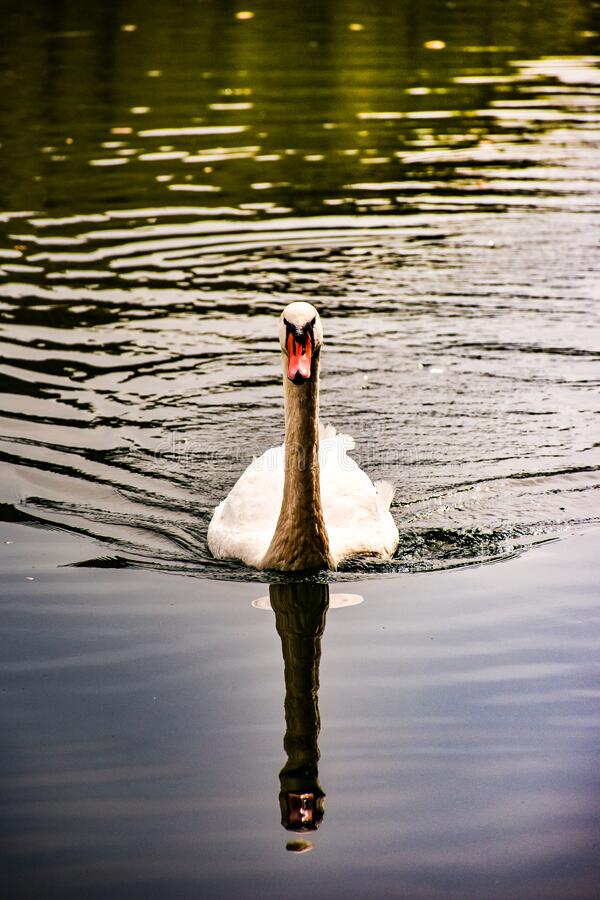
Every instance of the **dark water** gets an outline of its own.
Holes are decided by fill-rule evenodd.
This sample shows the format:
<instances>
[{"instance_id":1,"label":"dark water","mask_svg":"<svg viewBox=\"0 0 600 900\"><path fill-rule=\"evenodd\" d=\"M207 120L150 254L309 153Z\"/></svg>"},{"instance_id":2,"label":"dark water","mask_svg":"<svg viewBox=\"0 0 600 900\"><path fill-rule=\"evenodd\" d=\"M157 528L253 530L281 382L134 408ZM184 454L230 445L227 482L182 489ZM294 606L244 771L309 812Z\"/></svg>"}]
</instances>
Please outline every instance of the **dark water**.
<instances>
[{"instance_id":1,"label":"dark water","mask_svg":"<svg viewBox=\"0 0 600 900\"><path fill-rule=\"evenodd\" d=\"M383 898L442 900L594 900L599 882L600 798L598 768L600 618L598 614L599 544L597 532L537 548L515 560L494 565L357 582L350 587L365 601L349 608L335 608L340 589L332 585L328 610L325 585L302 585L294 603L283 585L270 589L274 613L251 607L266 586L133 571L55 568L89 552L88 542L45 532L35 542L36 569L22 559L33 541L30 528L3 526L0 546L5 572L0 611L3 632L0 763L2 891L10 900L164 898ZM289 795L304 795L306 825L321 823L317 831L286 831L281 826L300 822L300 802ZM291 849L302 841L315 849L300 856Z\"/></svg>"},{"instance_id":2,"label":"dark water","mask_svg":"<svg viewBox=\"0 0 600 900\"><path fill-rule=\"evenodd\" d=\"M2 5L0 64L0 626L2 633L0 708L0 881L11 900L47 898L288 897L459 900L590 900L598 897L598 732L600 401L598 237L600 222L600 4L581 0L366 2L28 2ZM400 547L390 566L350 565L328 584L261 584L245 567L212 561L205 545L208 518L252 457L283 439L282 390L276 326L281 306L295 298L316 303L324 322L322 418L357 438L356 458L372 477L393 480Z\"/></svg>"},{"instance_id":3,"label":"dark water","mask_svg":"<svg viewBox=\"0 0 600 900\"><path fill-rule=\"evenodd\" d=\"M324 318L327 346L323 364L323 419L357 437L356 459L373 475L394 481L401 542L392 570L407 571L500 556L539 539L597 519L600 325L598 314L597 239L599 221L600 97L596 3L258 3L253 19L238 19L230 3L138 4L33 4L6 10L0 106L4 133L0 153L4 202L0 256L2 383L1 497L6 518L23 515L94 535L105 542L105 556L153 567L226 576L244 571L212 562L204 543L208 517L251 458L282 439L282 404L275 317L287 301L304 298L317 304Z\"/></svg>"}]
</instances>

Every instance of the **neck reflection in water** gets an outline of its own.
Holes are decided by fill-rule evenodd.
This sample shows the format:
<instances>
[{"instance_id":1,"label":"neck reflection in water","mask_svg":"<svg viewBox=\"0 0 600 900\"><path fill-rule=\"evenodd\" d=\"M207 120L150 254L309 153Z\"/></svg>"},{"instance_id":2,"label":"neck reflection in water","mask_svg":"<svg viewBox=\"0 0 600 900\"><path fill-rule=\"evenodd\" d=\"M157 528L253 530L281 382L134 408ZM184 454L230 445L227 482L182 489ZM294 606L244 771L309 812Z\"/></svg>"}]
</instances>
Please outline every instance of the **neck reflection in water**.
<instances>
[{"instance_id":1,"label":"neck reflection in water","mask_svg":"<svg viewBox=\"0 0 600 900\"><path fill-rule=\"evenodd\" d=\"M316 830L323 819L325 794L318 779L320 716L318 706L319 668L321 653L321 638L324 632L327 610L329 606L329 587L325 584L274 584L269 587L270 604L275 614L277 632L281 638L285 677L285 710L286 728L284 743L287 760L279 775L280 783L279 800L282 826L292 832L308 832ZM288 849L297 851L308 848L303 842L288 844Z\"/></svg>"}]
</instances>

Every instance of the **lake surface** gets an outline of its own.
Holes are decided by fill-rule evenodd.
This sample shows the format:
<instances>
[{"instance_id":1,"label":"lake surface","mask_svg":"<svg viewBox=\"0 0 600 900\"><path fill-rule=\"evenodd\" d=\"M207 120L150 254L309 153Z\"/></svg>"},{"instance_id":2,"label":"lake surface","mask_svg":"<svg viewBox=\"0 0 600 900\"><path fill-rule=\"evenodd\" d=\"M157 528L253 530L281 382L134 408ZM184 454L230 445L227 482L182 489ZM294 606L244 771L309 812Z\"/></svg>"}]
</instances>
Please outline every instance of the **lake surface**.
<instances>
[{"instance_id":1,"label":"lake surface","mask_svg":"<svg viewBox=\"0 0 600 900\"><path fill-rule=\"evenodd\" d=\"M253 456L282 440L282 392L275 316L292 298L313 300L324 318L323 419L357 438L357 460L375 477L387 477L398 486L394 511L403 533L394 569L404 571L502 555L515 547L597 518L600 450L598 439L600 331L596 258L600 200L600 73L590 31L595 12L587 4L408 4L405 16L386 3L377 16L366 5L330 4L291 10L265 3L249 21L216 3L183 3L174 11L153 3L119 12L102 4L40 4L29 21L16 10L7 16L2 117L7 129L1 150L7 211L3 218L0 293L2 317L2 501L26 515L103 538L109 555L160 568L231 575L207 555L205 533L211 511Z\"/></svg>"},{"instance_id":2,"label":"lake surface","mask_svg":"<svg viewBox=\"0 0 600 900\"><path fill-rule=\"evenodd\" d=\"M286 585L271 587L271 611L264 608L265 585L228 582L146 571L60 568L89 554L89 541L13 525L0 529L4 576L0 612L3 629L0 764L3 885L10 898L245 898L382 898L594 900L599 882L600 791L598 762L600 625L598 598L600 543L597 531L538 547L517 559L488 566L403 575L336 586L302 584L286 596ZM348 589L365 601L349 606Z\"/></svg>"},{"instance_id":3,"label":"lake surface","mask_svg":"<svg viewBox=\"0 0 600 900\"><path fill-rule=\"evenodd\" d=\"M310 870L313 897L593 897L598 677L597 555L600 471L600 333L598 255L600 213L600 9L590 0L275 3L29 2L4 9L0 77L0 521L6 589L7 738L2 749L10 844L7 866L18 892L62 896L163 896L167 894L265 897L268 870L272 896L298 896ZM307 615L295 622L289 586L259 584L265 575L211 557L205 544L209 515L253 457L283 439L283 417L277 317L284 304L299 299L314 302L323 317L322 419L356 438L355 458L372 477L392 480L401 545L389 565L351 562L327 584L297 586ZM306 722L299 746L288 722L287 753L300 753L311 790L280 776L284 650L289 721ZM320 821L318 853L287 853L279 822ZM315 776L319 710L314 703L322 641L321 703L323 765Z\"/></svg>"}]
</instances>

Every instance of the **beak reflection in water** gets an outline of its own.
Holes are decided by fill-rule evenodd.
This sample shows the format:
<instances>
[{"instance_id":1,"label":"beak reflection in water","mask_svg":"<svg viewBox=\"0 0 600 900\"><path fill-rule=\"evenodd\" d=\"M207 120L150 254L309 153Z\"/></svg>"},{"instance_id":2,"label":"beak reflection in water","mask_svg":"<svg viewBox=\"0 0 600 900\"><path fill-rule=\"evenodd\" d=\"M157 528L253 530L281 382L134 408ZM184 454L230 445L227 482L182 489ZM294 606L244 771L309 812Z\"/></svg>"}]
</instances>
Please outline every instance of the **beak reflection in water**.
<instances>
[{"instance_id":1,"label":"beak reflection in water","mask_svg":"<svg viewBox=\"0 0 600 900\"><path fill-rule=\"evenodd\" d=\"M320 718L318 704L319 672L321 653L321 639L324 632L328 608L340 608L362 603L362 596L349 594L335 594L330 597L328 584L270 584L269 596L254 601L252 605L259 609L272 609L275 615L276 628L281 640L284 665L286 730L283 743L287 759L279 774L280 787L279 798L282 827L298 834L316 831L323 820L325 793L320 785L318 775ZM313 849L312 841L294 840L287 843L287 850L298 853Z\"/></svg>"}]
</instances>

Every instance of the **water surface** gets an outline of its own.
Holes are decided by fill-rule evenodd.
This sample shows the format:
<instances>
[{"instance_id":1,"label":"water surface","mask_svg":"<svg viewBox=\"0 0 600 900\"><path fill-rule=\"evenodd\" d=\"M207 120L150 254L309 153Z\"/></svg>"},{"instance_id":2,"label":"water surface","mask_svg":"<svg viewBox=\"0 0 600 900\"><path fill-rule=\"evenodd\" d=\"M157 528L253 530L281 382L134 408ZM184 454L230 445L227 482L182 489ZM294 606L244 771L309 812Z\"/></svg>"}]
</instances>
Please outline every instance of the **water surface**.
<instances>
[{"instance_id":1,"label":"water surface","mask_svg":"<svg viewBox=\"0 0 600 900\"><path fill-rule=\"evenodd\" d=\"M591 900L597 896L600 811L598 773L599 681L598 532L538 547L515 560L486 566L355 582L351 587L365 602L347 608L334 603L351 586L329 586L300 584L293 604L284 593L271 598L274 612L251 606L265 586L127 570L55 568L88 555L91 542L14 525L0 529L4 577L0 611L3 627L0 764L3 887L14 900L198 897L372 898ZM313 810L302 823L292 793ZM298 856L301 841L314 849ZM26 558L34 545L35 569Z\"/></svg>"},{"instance_id":2,"label":"water surface","mask_svg":"<svg viewBox=\"0 0 600 900\"><path fill-rule=\"evenodd\" d=\"M246 19L222 4L185 2L170 10L157 3L119 7L37 4L28 19L9 11L2 67L2 180L7 210L1 223L0 280L2 411L1 480L5 517L23 516L101 537L115 561L226 577L252 573L210 560L204 536L211 511L254 455L282 441L282 395L275 319L284 303L301 298L316 303L324 319L323 419L357 438L356 458L374 478L388 478L398 489L393 509L402 537L392 570L413 571L501 556L546 536L597 520L599 339L597 257L600 90L594 3L451 3L368 4L258 5Z\"/></svg>"},{"instance_id":3,"label":"water surface","mask_svg":"<svg viewBox=\"0 0 600 900\"><path fill-rule=\"evenodd\" d=\"M600 96L599 5L587 0L256 2L31 2L4 9L0 72L0 371L1 883L12 900L233 897L396 898L435 900L593 900L598 886L598 497L600 449L598 269ZM324 323L322 418L356 438L355 457L372 477L393 480L400 546L388 566L353 561L326 583L256 583L266 576L210 557L205 543L208 518L252 457L282 440L284 418L276 317L295 298L317 304Z\"/></svg>"}]
</instances>

